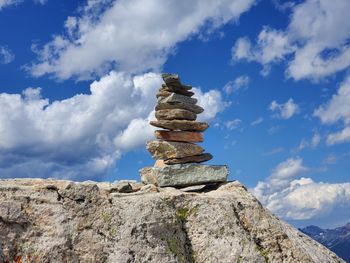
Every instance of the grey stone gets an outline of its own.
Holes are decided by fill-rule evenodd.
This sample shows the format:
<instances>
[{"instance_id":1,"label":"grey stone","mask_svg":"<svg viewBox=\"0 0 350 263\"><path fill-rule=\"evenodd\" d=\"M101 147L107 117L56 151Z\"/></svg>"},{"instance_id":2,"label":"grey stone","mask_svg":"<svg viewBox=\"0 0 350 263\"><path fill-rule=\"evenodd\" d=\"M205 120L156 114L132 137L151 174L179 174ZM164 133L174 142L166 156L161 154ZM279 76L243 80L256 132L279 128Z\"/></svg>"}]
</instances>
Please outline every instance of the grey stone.
<instances>
[{"instance_id":1,"label":"grey stone","mask_svg":"<svg viewBox=\"0 0 350 263\"><path fill-rule=\"evenodd\" d=\"M146 184L148 185L144 185L140 190L140 193L152 193L152 192L154 193L159 192L159 188L157 187L153 184Z\"/></svg>"},{"instance_id":2,"label":"grey stone","mask_svg":"<svg viewBox=\"0 0 350 263\"><path fill-rule=\"evenodd\" d=\"M167 95L164 93L175 93L190 97L192 97L194 94L194 92L190 91L191 87L187 86L172 86L162 85L162 86L159 90L159 91L158 95L162 95L163 96L156 96L159 97L166 97L172 94L169 94Z\"/></svg>"},{"instance_id":3,"label":"grey stone","mask_svg":"<svg viewBox=\"0 0 350 263\"><path fill-rule=\"evenodd\" d=\"M204 149L198 145L191 143L180 142L164 141L152 140L154 141L149 141L145 144L147 149L151 154L154 159L161 159L178 158L182 158L195 155L198 155L205 151L204 150Z\"/></svg>"},{"instance_id":4,"label":"grey stone","mask_svg":"<svg viewBox=\"0 0 350 263\"><path fill-rule=\"evenodd\" d=\"M208 161L212 159L214 157L209 153L203 153L203 154L191 156L180 158L178 158L168 159L163 162L168 165L178 164L191 163L200 163Z\"/></svg>"},{"instance_id":5,"label":"grey stone","mask_svg":"<svg viewBox=\"0 0 350 263\"><path fill-rule=\"evenodd\" d=\"M150 121L150 124L153 126L171 130L190 131L194 131L201 132L206 130L209 126L209 124L205 122L198 122L186 120L160 120L156 121Z\"/></svg>"},{"instance_id":6,"label":"grey stone","mask_svg":"<svg viewBox=\"0 0 350 263\"><path fill-rule=\"evenodd\" d=\"M255 263L276 262L340 263L344 262L333 253L295 228L279 219L261 205L255 197L251 194L238 182L225 184L216 190L203 193L185 192L171 188L158 192L154 185L144 186L142 192L116 195L94 190L96 188L79 188L80 183L70 184L70 196L60 197L58 192L50 186L62 191L68 186L67 181L35 179L0 180L0 262L14 262L14 256L21 256L21 262L104 262L108 263L123 262L173 263L178 262L216 262L224 263L235 262ZM88 203L69 198L76 195L89 196Z\"/></svg>"},{"instance_id":7,"label":"grey stone","mask_svg":"<svg viewBox=\"0 0 350 263\"><path fill-rule=\"evenodd\" d=\"M203 112L204 110L203 108L199 106L194 104L184 103L171 104L169 103L158 103L155 108L156 110L173 109L183 109L188 110L197 114L199 114Z\"/></svg>"},{"instance_id":8,"label":"grey stone","mask_svg":"<svg viewBox=\"0 0 350 263\"><path fill-rule=\"evenodd\" d=\"M121 181L116 181L112 183L106 182L95 182L95 183L101 191L102 190L106 191L110 193L116 192L123 193L127 193L136 192L140 190L144 185L142 183L138 182L135 180L119 180ZM82 182L85 184L88 182Z\"/></svg>"},{"instance_id":9,"label":"grey stone","mask_svg":"<svg viewBox=\"0 0 350 263\"><path fill-rule=\"evenodd\" d=\"M212 183L225 182L227 181L228 171L228 167L224 165L212 165L190 164L177 164L173 165L169 165L162 167L152 167L149 171L147 177L142 178L143 183L147 183L147 180L161 187L171 186L174 187L180 187Z\"/></svg>"},{"instance_id":10,"label":"grey stone","mask_svg":"<svg viewBox=\"0 0 350 263\"><path fill-rule=\"evenodd\" d=\"M178 86L182 86L179 76L177 74L167 73L163 73L162 76L163 80L167 85Z\"/></svg>"},{"instance_id":11,"label":"grey stone","mask_svg":"<svg viewBox=\"0 0 350 263\"><path fill-rule=\"evenodd\" d=\"M169 109L167 110L160 110L155 112L155 115L158 120L172 120L176 119L187 120L192 120L192 121L196 120L197 115L194 113L190 111L181 109Z\"/></svg>"},{"instance_id":12,"label":"grey stone","mask_svg":"<svg viewBox=\"0 0 350 263\"><path fill-rule=\"evenodd\" d=\"M172 93L170 96L166 97L159 97L158 99L158 103L163 103L176 104L196 104L198 100L194 98L193 98L183 95L175 93Z\"/></svg>"},{"instance_id":13,"label":"grey stone","mask_svg":"<svg viewBox=\"0 0 350 263\"><path fill-rule=\"evenodd\" d=\"M155 185L157 183L156 179L153 175L152 170L153 167L145 167L139 170L139 171L141 178L142 183L146 184L146 185L150 184L151 185Z\"/></svg>"}]
</instances>

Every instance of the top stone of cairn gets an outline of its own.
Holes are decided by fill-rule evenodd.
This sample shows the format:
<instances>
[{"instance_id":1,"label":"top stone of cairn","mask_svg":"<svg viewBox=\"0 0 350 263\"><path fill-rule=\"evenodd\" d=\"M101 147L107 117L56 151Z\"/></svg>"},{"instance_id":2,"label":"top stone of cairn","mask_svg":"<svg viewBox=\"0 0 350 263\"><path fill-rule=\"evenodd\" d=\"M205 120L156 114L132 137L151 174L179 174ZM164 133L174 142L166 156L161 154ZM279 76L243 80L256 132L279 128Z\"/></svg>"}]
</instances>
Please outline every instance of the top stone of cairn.
<instances>
[{"instance_id":1,"label":"top stone of cairn","mask_svg":"<svg viewBox=\"0 0 350 263\"><path fill-rule=\"evenodd\" d=\"M178 74L177 74L166 73L162 74L162 77L167 87L168 86L182 87L182 85L179 77Z\"/></svg>"},{"instance_id":2,"label":"top stone of cairn","mask_svg":"<svg viewBox=\"0 0 350 263\"><path fill-rule=\"evenodd\" d=\"M203 141L202 133L209 127L208 123L196 121L197 114L201 113L204 109L197 105L198 100L192 97L194 93L191 86L182 84L178 75L166 73L161 75L165 83L160 88L156 96L157 102L155 115L158 120L149 122L153 126L162 128L165 130L156 130L155 135L158 140L154 140L146 142L146 147L156 161L155 167L147 167L140 170L142 181L146 183L154 183L160 186L174 186L178 187L223 182L227 181L228 170L226 166L215 165L215 166L198 164L212 159L211 153L205 153L203 148L195 143Z\"/></svg>"}]
</instances>

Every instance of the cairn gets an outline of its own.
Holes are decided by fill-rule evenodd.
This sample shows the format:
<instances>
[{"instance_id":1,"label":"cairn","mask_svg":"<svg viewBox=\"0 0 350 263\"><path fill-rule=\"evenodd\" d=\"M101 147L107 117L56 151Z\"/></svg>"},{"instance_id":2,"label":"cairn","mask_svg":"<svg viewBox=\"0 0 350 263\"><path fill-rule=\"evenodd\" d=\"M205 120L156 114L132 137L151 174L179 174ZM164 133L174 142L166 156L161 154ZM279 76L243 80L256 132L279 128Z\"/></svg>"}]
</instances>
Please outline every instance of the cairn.
<instances>
[{"instance_id":1,"label":"cairn","mask_svg":"<svg viewBox=\"0 0 350 263\"><path fill-rule=\"evenodd\" d=\"M160 186L174 186L178 187L220 182L225 182L227 178L228 172L227 166L209 165L198 164L210 160L213 156L209 153L205 153L203 148L196 143L204 142L202 133L209 127L208 123L196 121L198 115L205 110L197 104L197 99L193 98L194 93L191 86L183 85L180 80L178 75L174 74L161 74L164 82L156 95L157 101L155 116L157 120L149 123L154 126L165 130L155 130L155 136L157 140L147 141L146 147L156 161L154 167L147 167L140 170L141 178L144 183L151 183Z\"/></svg>"},{"instance_id":2,"label":"cairn","mask_svg":"<svg viewBox=\"0 0 350 263\"><path fill-rule=\"evenodd\" d=\"M195 94L191 90L191 86L182 85L178 76L174 74L163 74L162 76L165 83L162 86L156 96L158 101L155 114L157 121L151 121L150 124L156 127L166 129L164 130L155 130L155 136L158 140L147 142L146 147L155 159L158 159L155 166L163 166L163 163L168 165L190 163L200 163L212 159L211 153L203 153L205 149L194 143L199 142L203 142L203 136L201 132L205 131L210 126L205 122L196 122L197 114L203 113L204 109L196 104L198 99L190 98Z\"/></svg>"}]
</instances>

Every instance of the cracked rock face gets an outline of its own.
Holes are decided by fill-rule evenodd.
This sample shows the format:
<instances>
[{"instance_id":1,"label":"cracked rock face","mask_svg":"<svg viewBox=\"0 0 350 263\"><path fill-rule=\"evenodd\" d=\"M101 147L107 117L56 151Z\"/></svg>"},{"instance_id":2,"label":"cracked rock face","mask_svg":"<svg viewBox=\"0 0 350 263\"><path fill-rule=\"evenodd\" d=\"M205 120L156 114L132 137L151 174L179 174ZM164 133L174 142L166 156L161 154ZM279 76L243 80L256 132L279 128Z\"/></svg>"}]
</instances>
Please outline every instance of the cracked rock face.
<instances>
[{"instance_id":1,"label":"cracked rock face","mask_svg":"<svg viewBox=\"0 0 350 263\"><path fill-rule=\"evenodd\" d=\"M344 262L332 252L274 216L268 211L238 182L192 190L179 190L172 188L158 188L152 185L143 186L134 182L127 183L127 187L109 183L74 183L67 181L23 179L15 180L0 180L0 262L158 262L300 262ZM129 193L121 193L119 189L130 189Z\"/></svg>"}]
</instances>

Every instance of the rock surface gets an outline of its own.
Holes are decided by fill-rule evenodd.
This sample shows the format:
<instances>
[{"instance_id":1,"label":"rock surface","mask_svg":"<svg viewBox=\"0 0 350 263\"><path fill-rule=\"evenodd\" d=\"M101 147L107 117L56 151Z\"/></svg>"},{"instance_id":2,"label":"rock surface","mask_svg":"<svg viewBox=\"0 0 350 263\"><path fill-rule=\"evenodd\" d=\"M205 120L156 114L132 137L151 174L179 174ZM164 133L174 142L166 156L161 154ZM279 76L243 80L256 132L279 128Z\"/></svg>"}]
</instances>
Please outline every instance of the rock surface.
<instances>
[{"instance_id":1,"label":"rock surface","mask_svg":"<svg viewBox=\"0 0 350 263\"><path fill-rule=\"evenodd\" d=\"M155 112L155 117L159 120L171 120L175 119L186 120L192 120L192 121L196 120L197 115L194 113L190 111L182 109L167 109L165 110L160 110Z\"/></svg>"},{"instance_id":2,"label":"rock surface","mask_svg":"<svg viewBox=\"0 0 350 263\"><path fill-rule=\"evenodd\" d=\"M156 95L156 98L162 97L166 97L171 95L172 93L172 92L164 90L159 91Z\"/></svg>"},{"instance_id":3,"label":"rock surface","mask_svg":"<svg viewBox=\"0 0 350 263\"><path fill-rule=\"evenodd\" d=\"M147 167L140 170L141 178L142 182L147 184L151 183L156 185L160 187L165 187L169 186L176 187L182 187L205 184L218 183L226 182L229 171L227 166L223 165L206 165L196 164L190 163L192 164L183 164L167 165L163 167L153 167L150 169Z\"/></svg>"},{"instance_id":4,"label":"rock surface","mask_svg":"<svg viewBox=\"0 0 350 263\"><path fill-rule=\"evenodd\" d=\"M158 141L152 140L154 141L149 141L145 144L147 149L151 154L154 159L161 159L178 158L182 158L195 155L198 155L204 152L204 149L198 145L197 145L190 143L178 142Z\"/></svg>"},{"instance_id":5,"label":"rock surface","mask_svg":"<svg viewBox=\"0 0 350 263\"><path fill-rule=\"evenodd\" d=\"M175 93L190 97L192 97L194 94L195 93L191 91L185 86L178 86L176 87L172 86L168 86L164 85L159 91L160 93L163 92ZM163 96L161 97L165 97L167 96Z\"/></svg>"},{"instance_id":6,"label":"rock surface","mask_svg":"<svg viewBox=\"0 0 350 263\"><path fill-rule=\"evenodd\" d=\"M171 141L193 142L203 142L203 136L202 134L197 132L177 131L170 131L160 130L156 130L155 132L155 136L157 139Z\"/></svg>"},{"instance_id":7,"label":"rock surface","mask_svg":"<svg viewBox=\"0 0 350 263\"><path fill-rule=\"evenodd\" d=\"M170 165L175 164L194 163L200 163L208 161L212 159L214 157L209 153L203 153L203 154L192 156L182 158L178 158L168 159L164 161L164 164Z\"/></svg>"},{"instance_id":8,"label":"rock surface","mask_svg":"<svg viewBox=\"0 0 350 263\"><path fill-rule=\"evenodd\" d=\"M171 103L159 103L155 108L156 112L157 110L170 109L183 109L188 110L197 114L199 114L203 112L204 110L203 108L197 105L185 103L169 104Z\"/></svg>"},{"instance_id":9,"label":"rock surface","mask_svg":"<svg viewBox=\"0 0 350 263\"><path fill-rule=\"evenodd\" d=\"M49 262L53 263L98 262L114 263L125 262L148 262L152 263L167 262L216 262L220 263L237 262L312 262L323 263L344 262L326 248L289 225L278 219L267 210L238 182L225 184L212 191L198 192L186 192L172 188L158 188L153 185L145 185L139 192L126 194L111 192L106 183L74 183L66 181L22 179L20 180L0 180L0 262Z\"/></svg>"},{"instance_id":10,"label":"rock surface","mask_svg":"<svg viewBox=\"0 0 350 263\"><path fill-rule=\"evenodd\" d=\"M195 104L197 103L197 99L188 97L188 96L183 95L175 93L173 93L169 96L164 98L163 97L159 97L158 99L158 103L162 103L177 104Z\"/></svg>"},{"instance_id":11,"label":"rock surface","mask_svg":"<svg viewBox=\"0 0 350 263\"><path fill-rule=\"evenodd\" d=\"M163 128L171 130L193 131L197 131L200 132L204 131L209 127L208 123L204 122L199 122L184 120L160 120L158 121L150 121L151 125L156 127Z\"/></svg>"},{"instance_id":12,"label":"rock surface","mask_svg":"<svg viewBox=\"0 0 350 263\"><path fill-rule=\"evenodd\" d=\"M167 73L163 73L162 76L163 79L166 84L167 85L178 86L182 86L181 81L178 75L179 74Z\"/></svg>"}]
</instances>

